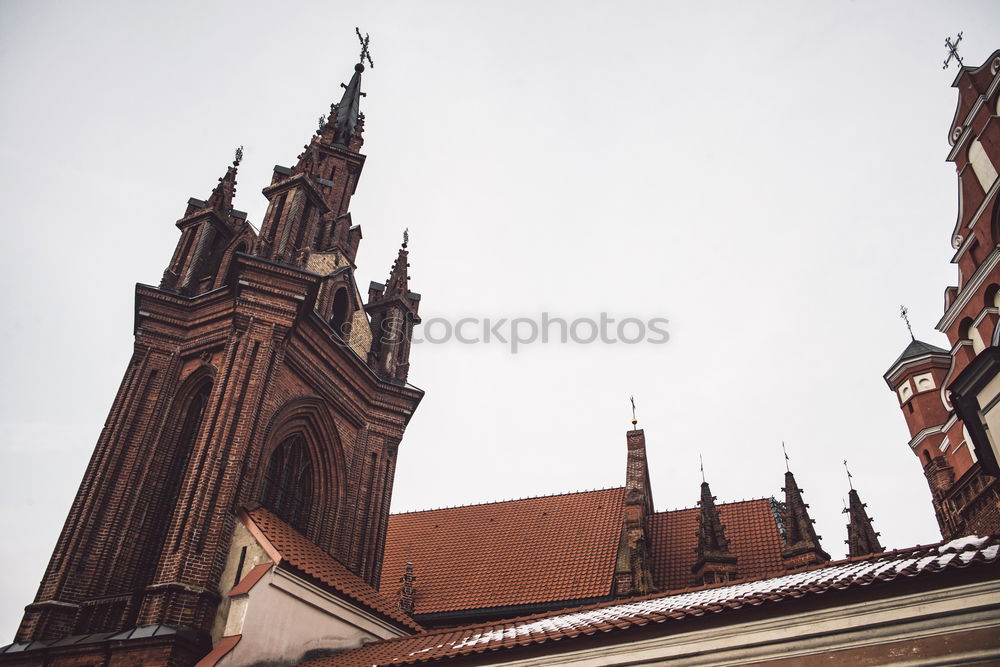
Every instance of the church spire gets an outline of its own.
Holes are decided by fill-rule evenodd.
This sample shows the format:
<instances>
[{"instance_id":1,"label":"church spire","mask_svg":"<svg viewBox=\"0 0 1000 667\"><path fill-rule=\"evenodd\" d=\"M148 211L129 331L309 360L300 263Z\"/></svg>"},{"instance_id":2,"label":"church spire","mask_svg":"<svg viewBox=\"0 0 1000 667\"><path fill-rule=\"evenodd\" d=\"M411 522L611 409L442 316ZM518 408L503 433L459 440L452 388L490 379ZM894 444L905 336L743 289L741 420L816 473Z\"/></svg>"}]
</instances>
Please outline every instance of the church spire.
<instances>
[{"instance_id":1,"label":"church spire","mask_svg":"<svg viewBox=\"0 0 1000 667\"><path fill-rule=\"evenodd\" d=\"M410 265L408 261L408 239L409 241L408 228L403 233L403 240L396 259L391 269L385 292L387 294L405 295L408 291L408 268Z\"/></svg>"},{"instance_id":2,"label":"church spire","mask_svg":"<svg viewBox=\"0 0 1000 667\"><path fill-rule=\"evenodd\" d=\"M691 570L701 584L708 584L729 581L737 577L736 570L737 558L729 553L729 542L724 533L725 528L722 523L708 481L702 481L701 486L700 508L697 533L698 543L696 549L697 559Z\"/></svg>"},{"instance_id":3,"label":"church spire","mask_svg":"<svg viewBox=\"0 0 1000 667\"><path fill-rule=\"evenodd\" d=\"M405 382L409 366L408 359L414 325L420 322L418 314L420 295L410 291L408 285L408 231L404 231L402 243L386 284L372 282L369 287L369 302L365 307L369 315L373 338L368 360L370 365L380 376L391 381Z\"/></svg>"},{"instance_id":4,"label":"church spire","mask_svg":"<svg viewBox=\"0 0 1000 667\"><path fill-rule=\"evenodd\" d=\"M808 513L808 505L802 500L802 489L798 486L793 474L789 469L785 474L785 483L783 489L785 496L784 527L784 546L782 557L787 568L792 569L803 566L823 563L830 560L830 556L821 548L820 539L813 526L813 522Z\"/></svg>"},{"instance_id":5,"label":"church spire","mask_svg":"<svg viewBox=\"0 0 1000 667\"><path fill-rule=\"evenodd\" d=\"M879 533L874 530L872 523L872 518L867 515L866 504L862 502L857 491L852 488L849 493L849 505L842 511L849 514L849 523L847 524L848 538L845 542L848 546L849 551L848 555L852 557L884 552L884 548L878 540Z\"/></svg>"},{"instance_id":6,"label":"church spire","mask_svg":"<svg viewBox=\"0 0 1000 667\"><path fill-rule=\"evenodd\" d=\"M219 183L213 190L209 198L206 203L206 207L214 209L218 211L226 217L232 208L232 204L236 191L236 185L237 171L243 156L243 147L236 148L235 157L231 166L228 167L226 172L223 176L219 178Z\"/></svg>"},{"instance_id":7,"label":"church spire","mask_svg":"<svg viewBox=\"0 0 1000 667\"><path fill-rule=\"evenodd\" d=\"M340 103L331 107L331 120L333 127L333 144L346 146L353 135L360 116L360 97L365 96L361 89L361 75L365 68L363 64L358 63L349 84L344 86L344 93Z\"/></svg>"}]
</instances>

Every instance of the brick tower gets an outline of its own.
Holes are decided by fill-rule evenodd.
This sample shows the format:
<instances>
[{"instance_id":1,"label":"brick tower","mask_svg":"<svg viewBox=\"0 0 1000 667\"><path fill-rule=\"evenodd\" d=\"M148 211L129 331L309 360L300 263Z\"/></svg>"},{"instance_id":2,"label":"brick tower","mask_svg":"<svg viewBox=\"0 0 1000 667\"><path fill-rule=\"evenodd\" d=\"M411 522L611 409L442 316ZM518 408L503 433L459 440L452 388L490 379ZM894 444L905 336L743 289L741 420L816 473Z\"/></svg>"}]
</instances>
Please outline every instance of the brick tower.
<instances>
[{"instance_id":1,"label":"brick tower","mask_svg":"<svg viewBox=\"0 0 1000 667\"><path fill-rule=\"evenodd\" d=\"M269 202L259 235L232 206L241 152L206 201L190 199L178 226L181 236L160 286L137 285L134 352L36 597L27 608L15 641L47 643L69 636L120 632L142 626L164 640L136 659L126 641L100 648L145 664L185 664L205 653L218 602L232 582L219 582L240 509L262 505L373 586L379 579L398 444L423 392L406 383L411 330L418 319L419 296L408 289L406 243L400 251L387 286L372 283L367 306L355 282L355 259L361 235L348 209L366 158L360 153L365 118L359 110L363 65L358 63L344 93L291 168L276 166L271 183L262 191Z\"/></svg>"},{"instance_id":2,"label":"brick tower","mask_svg":"<svg viewBox=\"0 0 1000 667\"><path fill-rule=\"evenodd\" d=\"M947 538L974 533L982 535L1000 532L1000 486L997 482L996 434L1000 434L1000 422L990 432L989 423L1000 419L1000 411L992 412L1000 390L993 381L997 376L1000 334L997 324L1000 305L1000 207L997 203L1000 165L1000 50L996 52L980 67L961 67L953 85L959 92L958 106L949 133L950 150L946 159L955 164L958 173L959 213L951 238L955 253L951 262L957 265L958 284L945 289L944 313L936 328L947 336L950 350L913 339L883 377L897 397L911 436L909 445L921 463L932 493L932 501L942 534Z\"/></svg>"}]
</instances>

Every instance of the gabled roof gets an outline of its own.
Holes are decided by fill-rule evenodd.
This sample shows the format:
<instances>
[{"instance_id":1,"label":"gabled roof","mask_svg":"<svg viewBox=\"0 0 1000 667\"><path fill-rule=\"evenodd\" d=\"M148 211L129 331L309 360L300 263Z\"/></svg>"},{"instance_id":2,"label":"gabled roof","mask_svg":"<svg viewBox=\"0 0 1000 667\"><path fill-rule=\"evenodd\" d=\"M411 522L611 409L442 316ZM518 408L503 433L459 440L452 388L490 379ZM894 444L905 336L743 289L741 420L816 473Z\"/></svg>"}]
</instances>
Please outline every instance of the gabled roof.
<instances>
[{"instance_id":1,"label":"gabled roof","mask_svg":"<svg viewBox=\"0 0 1000 667\"><path fill-rule=\"evenodd\" d=\"M622 527L623 487L500 502L390 515L380 588L385 592L398 590L406 562L413 562L414 586L414 615L420 615L465 610L511 607L565 601L572 603L611 595L615 558Z\"/></svg>"},{"instance_id":2,"label":"gabled roof","mask_svg":"<svg viewBox=\"0 0 1000 667\"><path fill-rule=\"evenodd\" d=\"M670 594L659 594L624 602L613 602L488 624L441 630L369 644L358 649L307 663L311 667L374 667L422 663L561 640L560 647L571 650L575 638L607 633L612 643L615 635L637 627L670 622L673 631L682 631L675 623L710 614L739 614L741 609L781 604L790 599L815 596L832 590L842 590L917 577L933 577L953 569L984 565L996 569L999 538L970 536L937 545L916 547L861 559L849 559L769 579L709 587Z\"/></svg>"},{"instance_id":3,"label":"gabled roof","mask_svg":"<svg viewBox=\"0 0 1000 667\"><path fill-rule=\"evenodd\" d=\"M248 517L280 556L279 566L291 568L340 595L362 605L378 615L412 631L421 631L422 627L406 615L392 598L374 589L321 548L265 508L259 507L245 511Z\"/></svg>"},{"instance_id":4,"label":"gabled roof","mask_svg":"<svg viewBox=\"0 0 1000 667\"><path fill-rule=\"evenodd\" d=\"M716 505L729 545L729 554L737 557L736 571L739 578L756 578L782 571L784 566L781 558L782 540L776 514L778 510L774 499L765 498ZM697 585L692 569L696 559L699 507L655 513L650 516L649 527L651 566L655 587L664 591Z\"/></svg>"}]
</instances>

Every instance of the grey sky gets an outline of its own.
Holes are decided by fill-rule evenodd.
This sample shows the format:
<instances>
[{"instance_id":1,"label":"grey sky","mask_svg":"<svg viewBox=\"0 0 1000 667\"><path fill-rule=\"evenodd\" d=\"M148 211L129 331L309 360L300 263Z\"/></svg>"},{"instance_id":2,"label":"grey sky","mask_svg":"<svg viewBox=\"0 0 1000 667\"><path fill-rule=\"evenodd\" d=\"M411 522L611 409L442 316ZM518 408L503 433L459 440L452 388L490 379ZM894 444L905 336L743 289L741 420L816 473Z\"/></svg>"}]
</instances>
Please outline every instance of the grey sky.
<instances>
[{"instance_id":1,"label":"grey sky","mask_svg":"<svg viewBox=\"0 0 1000 667\"><path fill-rule=\"evenodd\" d=\"M965 62L978 65L1000 44L1000 5L994 2L766 3L573 2L217 3L14 2L0 1L0 185L4 203L0 407L0 602L0 643L12 636L24 605L31 600L131 352L134 282L157 283L172 251L187 197L206 197L241 143L246 148L236 202L259 225L272 165L291 165L357 60L354 26L371 33L375 67L364 74L367 164L352 209L365 234L358 258L360 284L386 278L404 227L411 229L411 287L423 294L423 317L565 317L668 317L671 340L667 345L531 345L512 356L503 345L421 345L413 352L410 381L428 391L401 446L393 504L396 511L618 485L623 482L630 393L635 394L647 440L657 509L691 506L697 501L699 452L719 502L781 493L783 439L828 552L844 555L845 457L887 547L938 540L929 495L895 400L880 377L908 341L897 307L908 303L918 338L947 345L931 328L941 314L943 289L956 280L948 239L957 213L954 168L943 161L955 103L954 70L941 71L944 37L963 29Z\"/></svg>"}]
</instances>

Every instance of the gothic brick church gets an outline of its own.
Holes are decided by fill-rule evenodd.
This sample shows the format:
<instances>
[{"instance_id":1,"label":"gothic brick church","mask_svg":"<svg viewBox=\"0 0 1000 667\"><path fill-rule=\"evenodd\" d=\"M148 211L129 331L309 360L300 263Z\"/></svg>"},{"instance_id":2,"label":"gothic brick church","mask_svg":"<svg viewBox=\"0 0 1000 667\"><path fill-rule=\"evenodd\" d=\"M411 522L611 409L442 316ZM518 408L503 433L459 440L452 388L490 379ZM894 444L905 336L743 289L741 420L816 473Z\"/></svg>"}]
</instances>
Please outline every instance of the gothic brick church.
<instances>
[{"instance_id":1,"label":"gothic brick church","mask_svg":"<svg viewBox=\"0 0 1000 667\"><path fill-rule=\"evenodd\" d=\"M952 236L959 283L945 291L945 313L939 324L950 350L914 339L883 377L897 396L930 488L944 542L887 552L856 490L850 490L847 523L848 559L834 562L823 548L792 470L785 473L778 496L720 504L704 480L690 510L655 511L642 429L624 433L622 485L618 488L389 515L397 449L423 393L408 382L411 333L419 321L420 295L410 290L406 238L384 284L371 282L364 294L354 278L362 230L351 219L350 202L363 169L362 62L293 167L277 166L263 194L269 202L259 233L233 205L240 154L205 201L191 198L177 226L181 235L159 286L137 285L134 352L43 579L12 643L0 649L0 665L250 665L555 664L884 664L900 660L961 663L1000 660L1000 407L1000 55L998 50L982 66L961 68L954 84L960 94L947 157L959 171L960 208Z\"/></svg>"}]
</instances>

